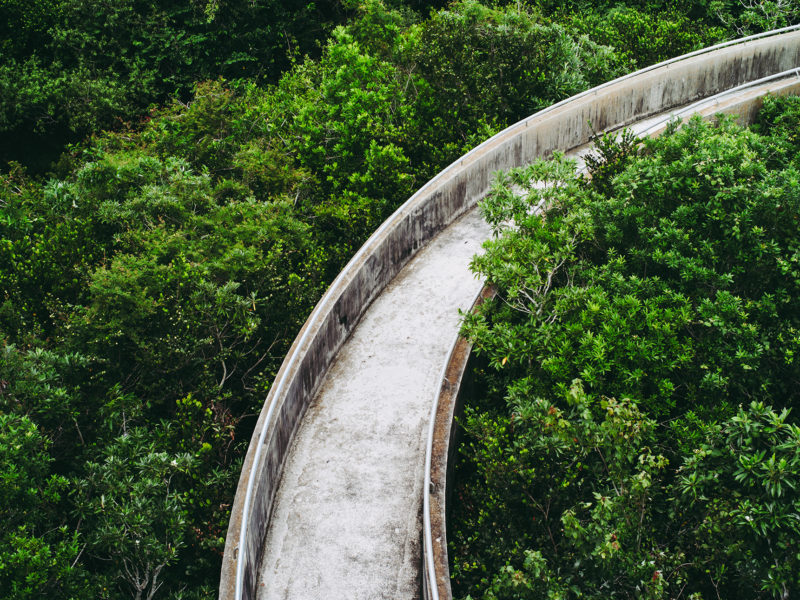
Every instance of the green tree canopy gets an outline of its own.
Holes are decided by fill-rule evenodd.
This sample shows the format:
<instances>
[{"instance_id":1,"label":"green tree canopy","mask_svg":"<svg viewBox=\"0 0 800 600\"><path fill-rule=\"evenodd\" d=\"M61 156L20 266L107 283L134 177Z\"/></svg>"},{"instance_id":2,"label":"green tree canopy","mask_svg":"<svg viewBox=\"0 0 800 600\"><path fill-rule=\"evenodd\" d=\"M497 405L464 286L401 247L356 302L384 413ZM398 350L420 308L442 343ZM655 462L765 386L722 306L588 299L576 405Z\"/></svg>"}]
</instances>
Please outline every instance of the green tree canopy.
<instances>
[{"instance_id":1,"label":"green tree canopy","mask_svg":"<svg viewBox=\"0 0 800 600\"><path fill-rule=\"evenodd\" d=\"M698 118L653 140L603 137L587 163L591 179L575 174L574 163L561 157L502 174L482 208L496 235L472 268L498 289L496 298L465 318L464 331L484 359L483 394L464 415L466 435L452 542L454 579L459 593L486 598L636 598L787 597L797 590L800 456L796 418L800 372L800 269L797 124L800 104L796 99L768 98L756 131L742 129L728 119L709 125Z\"/></svg>"}]
</instances>

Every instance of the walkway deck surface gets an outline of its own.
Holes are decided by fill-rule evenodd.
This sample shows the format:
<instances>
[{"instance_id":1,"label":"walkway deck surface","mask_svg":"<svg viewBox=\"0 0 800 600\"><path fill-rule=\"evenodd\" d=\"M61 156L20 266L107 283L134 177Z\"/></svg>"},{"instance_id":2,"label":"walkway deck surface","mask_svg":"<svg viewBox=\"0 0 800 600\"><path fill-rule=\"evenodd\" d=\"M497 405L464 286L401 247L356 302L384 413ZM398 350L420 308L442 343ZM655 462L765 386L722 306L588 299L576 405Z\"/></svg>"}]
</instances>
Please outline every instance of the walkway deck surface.
<instances>
[{"instance_id":1,"label":"walkway deck surface","mask_svg":"<svg viewBox=\"0 0 800 600\"><path fill-rule=\"evenodd\" d=\"M391 600L416 598L419 592L420 518L425 441L431 404L440 384L441 369L459 328L458 307L468 308L483 284L468 271L469 260L491 234L475 208L444 231L415 256L372 305L338 355L318 395L311 404L296 435L284 469L259 574L259 600L294 599Z\"/></svg>"}]
</instances>

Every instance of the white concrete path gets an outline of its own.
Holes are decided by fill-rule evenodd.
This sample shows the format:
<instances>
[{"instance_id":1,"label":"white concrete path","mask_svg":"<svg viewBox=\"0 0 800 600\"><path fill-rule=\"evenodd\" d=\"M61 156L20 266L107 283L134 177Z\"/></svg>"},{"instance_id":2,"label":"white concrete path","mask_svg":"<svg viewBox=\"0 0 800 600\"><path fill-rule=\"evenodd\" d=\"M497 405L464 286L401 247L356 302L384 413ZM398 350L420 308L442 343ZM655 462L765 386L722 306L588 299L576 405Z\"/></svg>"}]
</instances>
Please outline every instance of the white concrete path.
<instances>
[{"instance_id":1,"label":"white concrete path","mask_svg":"<svg viewBox=\"0 0 800 600\"><path fill-rule=\"evenodd\" d=\"M468 308L483 284L468 269L469 260L491 234L475 208L445 230L415 256L372 305L340 352L321 389L309 408L296 435L281 480L260 571L258 600L332 600L391 600L416 598L419 590L420 536L424 449L431 404L441 381L437 380L459 327L458 307Z\"/></svg>"}]
</instances>

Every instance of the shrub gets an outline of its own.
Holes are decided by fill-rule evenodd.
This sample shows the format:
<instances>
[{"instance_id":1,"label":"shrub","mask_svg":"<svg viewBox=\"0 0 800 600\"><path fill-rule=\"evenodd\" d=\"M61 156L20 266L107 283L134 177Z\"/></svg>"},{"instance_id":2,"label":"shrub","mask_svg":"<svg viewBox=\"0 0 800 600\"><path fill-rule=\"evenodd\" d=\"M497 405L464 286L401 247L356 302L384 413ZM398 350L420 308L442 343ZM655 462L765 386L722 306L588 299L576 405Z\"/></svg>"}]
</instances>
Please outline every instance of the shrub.
<instances>
[{"instance_id":1,"label":"shrub","mask_svg":"<svg viewBox=\"0 0 800 600\"><path fill-rule=\"evenodd\" d=\"M797 227L800 220L793 121L799 100L767 100L758 135L724 119L713 125L697 119L654 140L602 139L596 157L587 161L593 179L574 174L574 164L561 157L500 175L482 210L496 234L472 268L498 289L497 298L465 318L464 330L495 375L496 395L468 409L464 423L467 434L459 493L464 499L456 525L454 575L458 590L491 598L553 596L674 598L676 594L782 596L796 589L797 524L800 510L796 492L800 451L789 411L798 405L800 306ZM783 406L776 414L767 404Z\"/></svg>"}]
</instances>

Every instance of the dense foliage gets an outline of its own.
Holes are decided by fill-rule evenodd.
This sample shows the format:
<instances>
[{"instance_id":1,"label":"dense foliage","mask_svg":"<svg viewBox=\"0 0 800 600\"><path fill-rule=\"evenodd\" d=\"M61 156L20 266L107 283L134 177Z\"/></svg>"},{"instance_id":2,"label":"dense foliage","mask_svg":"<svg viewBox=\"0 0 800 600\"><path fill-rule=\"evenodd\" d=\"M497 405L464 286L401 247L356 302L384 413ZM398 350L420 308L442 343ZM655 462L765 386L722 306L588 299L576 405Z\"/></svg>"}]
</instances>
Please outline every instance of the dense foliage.
<instances>
[{"instance_id":1,"label":"dense foliage","mask_svg":"<svg viewBox=\"0 0 800 600\"><path fill-rule=\"evenodd\" d=\"M109 3L103 0L1 0L0 5L0 166L13 159L43 173L66 145L102 129L120 129L146 115L149 106L172 98L187 101L196 82L220 77L272 83L305 56L319 57L336 26L359 18L358 0L311 3L298 0L121 0ZM638 3L609 12L605 6L575 5L574 13L562 14L564 7L545 2L514 14L472 4L472 8L432 12L431 21L420 30L419 52L403 60L419 63L447 103L437 108L443 125L473 133L459 118L481 114L480 104L498 94L498 111L484 113L503 121L515 107L510 98L534 79L567 92L582 77L571 69L551 81L540 79L542 60L565 59L562 64L574 68L574 59L561 56L569 36L561 31L551 45L547 28L538 27L535 23L561 23L568 31L592 35L598 42L618 48L619 59L631 66L647 64L715 40L733 28L743 9L735 2L711 8L697 2L690 21L685 10L677 10L656 2L643 8ZM374 20L358 39L372 50L394 50L386 44L411 19L421 21L429 10L446 5L442 0L397 0L394 5L405 17L405 24L382 17ZM744 12L757 14L752 28L763 29L772 23L765 14L784 21L793 19L794 4L758 10L758 2ZM548 95L537 94L534 107L548 100ZM529 20L531 9L541 17ZM453 102L459 110L447 110ZM518 88L497 90L497 86Z\"/></svg>"},{"instance_id":2,"label":"dense foliage","mask_svg":"<svg viewBox=\"0 0 800 600\"><path fill-rule=\"evenodd\" d=\"M376 2L362 6L349 26L334 29L318 60L309 59L289 70L275 86L252 80L214 80L197 84L188 102L176 102L151 112L145 121L115 133L100 134L62 157L55 176L34 178L16 163L0 177L0 403L2 446L27 458L8 457L0 485L6 530L0 562L0 597L17 598L49 592L63 598L204 597L215 595L228 516L240 464L257 413L290 342L331 279L374 228L425 179L505 122L490 116L496 105L476 97L467 109L437 106L449 89L432 75L450 70L454 59L439 48L458 48L457 34L404 10L390 10ZM552 89L546 82L562 65L536 67L541 75L506 91L505 102L521 114L616 74L606 49L559 31L559 44L551 51L574 69L572 88ZM536 14L518 9L490 9L471 3L453 6L439 18L467 19L460 33L482 31L483 22L504 24L484 32L487 40L529 38L546 47L556 26L539 23ZM448 78L447 85L464 87L477 78L475 65ZM488 79L510 59L505 54L482 63ZM161 68L149 58L142 67Z\"/></svg>"},{"instance_id":3,"label":"dense foliage","mask_svg":"<svg viewBox=\"0 0 800 600\"><path fill-rule=\"evenodd\" d=\"M0 144L0 160L22 159L40 168L48 165L42 161L55 158L63 142L74 142L93 131L141 116L151 102L162 102L173 95L186 100L195 81L221 76L275 81L295 56L316 51L317 42L346 17L346 8L338 3L310 3L294 0L194 0L190 2L126 0L44 0L36 1L3 0L0 4ZM10 142L24 138L26 143L19 145Z\"/></svg>"},{"instance_id":4,"label":"dense foliage","mask_svg":"<svg viewBox=\"0 0 800 600\"><path fill-rule=\"evenodd\" d=\"M5 524L0 562L0 599L50 595L66 598L201 598L215 595L229 511L240 464L259 409L291 340L330 281L378 223L439 169L492 133L546 105L639 66L711 43L733 32L702 2L688 6L524 3L484 5L474 0L447 5L440 1L311 3L265 0L175 1L0 0L0 355L0 510Z\"/></svg>"},{"instance_id":5,"label":"dense foliage","mask_svg":"<svg viewBox=\"0 0 800 600\"><path fill-rule=\"evenodd\" d=\"M497 298L466 319L464 329L484 361L484 393L466 411L457 518L453 524L454 576L459 593L486 598L641 598L790 597L800 591L800 432L794 411L800 409L800 199L797 192L800 181L800 100L769 98L753 131L740 128L728 119L712 125L697 119L654 140L603 137L587 163L590 178L575 174L574 163L560 157L501 175L482 208L496 235L472 267L498 289Z\"/></svg>"}]
</instances>

